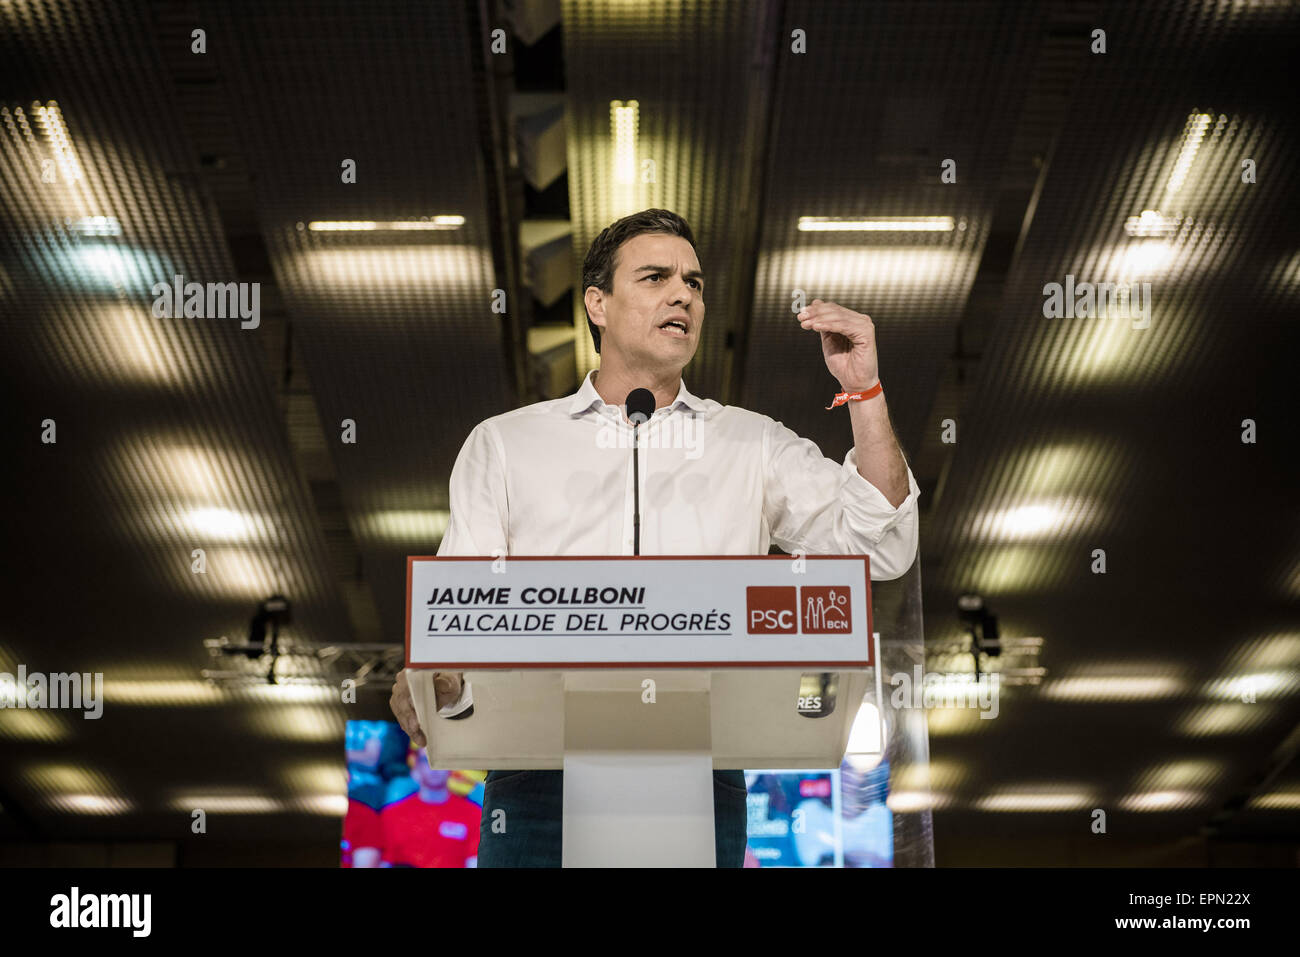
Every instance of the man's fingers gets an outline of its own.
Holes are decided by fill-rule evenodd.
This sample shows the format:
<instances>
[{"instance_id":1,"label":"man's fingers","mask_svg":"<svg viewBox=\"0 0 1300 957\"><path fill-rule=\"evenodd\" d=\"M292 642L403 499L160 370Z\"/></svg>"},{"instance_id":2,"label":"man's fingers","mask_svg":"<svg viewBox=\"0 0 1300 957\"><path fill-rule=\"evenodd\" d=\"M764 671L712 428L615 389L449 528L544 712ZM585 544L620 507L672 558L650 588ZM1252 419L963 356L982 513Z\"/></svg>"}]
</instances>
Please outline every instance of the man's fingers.
<instances>
[{"instance_id":1,"label":"man's fingers","mask_svg":"<svg viewBox=\"0 0 1300 957\"><path fill-rule=\"evenodd\" d=\"M427 747L427 739L419 724L419 717L414 705L406 668L397 674L390 699L390 709L414 745L418 747ZM463 673L437 672L433 676L435 695L435 707L439 710L460 698L463 686Z\"/></svg>"},{"instance_id":2,"label":"man's fingers","mask_svg":"<svg viewBox=\"0 0 1300 957\"><path fill-rule=\"evenodd\" d=\"M830 331L861 334L865 331L872 328L871 320L867 317L856 318L845 315L826 314L802 320L803 327L815 329L819 331Z\"/></svg>"},{"instance_id":3,"label":"man's fingers","mask_svg":"<svg viewBox=\"0 0 1300 957\"><path fill-rule=\"evenodd\" d=\"M420 728L418 716L414 706L405 670L398 673L390 700L390 709L398 721L399 725L417 747L426 747L425 737Z\"/></svg>"},{"instance_id":4,"label":"man's fingers","mask_svg":"<svg viewBox=\"0 0 1300 957\"><path fill-rule=\"evenodd\" d=\"M457 673L435 673L434 680L436 702L439 709L457 700L461 692L461 675Z\"/></svg>"},{"instance_id":5,"label":"man's fingers","mask_svg":"<svg viewBox=\"0 0 1300 957\"><path fill-rule=\"evenodd\" d=\"M412 709L411 713L399 716L399 724L414 744L418 747L425 746L425 741L423 733L419 725L418 715Z\"/></svg>"}]
</instances>

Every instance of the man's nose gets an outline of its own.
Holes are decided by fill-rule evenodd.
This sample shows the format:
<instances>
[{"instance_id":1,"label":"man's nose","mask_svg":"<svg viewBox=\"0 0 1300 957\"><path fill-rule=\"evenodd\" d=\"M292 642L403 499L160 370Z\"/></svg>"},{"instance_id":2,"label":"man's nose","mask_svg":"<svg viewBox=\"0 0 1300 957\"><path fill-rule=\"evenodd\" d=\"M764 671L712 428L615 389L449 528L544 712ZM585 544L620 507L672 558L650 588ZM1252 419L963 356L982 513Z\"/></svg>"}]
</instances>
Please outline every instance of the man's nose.
<instances>
[{"instance_id":1,"label":"man's nose","mask_svg":"<svg viewBox=\"0 0 1300 957\"><path fill-rule=\"evenodd\" d=\"M679 280L673 288L671 303L675 305L678 304L684 304L688 305L693 301L693 297L695 290L691 289L686 280Z\"/></svg>"}]
</instances>

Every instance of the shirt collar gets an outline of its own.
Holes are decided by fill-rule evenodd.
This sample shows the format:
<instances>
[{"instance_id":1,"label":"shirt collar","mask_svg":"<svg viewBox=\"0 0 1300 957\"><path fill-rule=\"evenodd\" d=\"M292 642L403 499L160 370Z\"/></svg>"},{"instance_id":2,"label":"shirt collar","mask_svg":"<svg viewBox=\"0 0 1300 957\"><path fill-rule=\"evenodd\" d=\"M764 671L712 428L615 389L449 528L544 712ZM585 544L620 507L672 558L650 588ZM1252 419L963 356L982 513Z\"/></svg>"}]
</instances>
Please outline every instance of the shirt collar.
<instances>
[{"instance_id":1,"label":"shirt collar","mask_svg":"<svg viewBox=\"0 0 1300 957\"><path fill-rule=\"evenodd\" d=\"M578 415L586 412L595 404L605 402L594 387L593 381L595 370L588 373L581 386L573 396L569 408L570 415ZM682 378L677 396L668 408L673 409L684 406L698 412L706 412L707 408L706 402L690 393Z\"/></svg>"}]
</instances>

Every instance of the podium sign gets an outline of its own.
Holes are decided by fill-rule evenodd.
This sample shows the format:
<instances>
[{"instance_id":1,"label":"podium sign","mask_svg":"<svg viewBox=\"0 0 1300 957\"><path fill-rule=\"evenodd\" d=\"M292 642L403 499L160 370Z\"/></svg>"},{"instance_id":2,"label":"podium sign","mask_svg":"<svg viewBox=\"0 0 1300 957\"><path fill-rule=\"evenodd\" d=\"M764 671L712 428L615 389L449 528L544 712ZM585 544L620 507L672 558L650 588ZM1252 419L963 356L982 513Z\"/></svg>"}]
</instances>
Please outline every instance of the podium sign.
<instances>
[{"instance_id":1,"label":"podium sign","mask_svg":"<svg viewBox=\"0 0 1300 957\"><path fill-rule=\"evenodd\" d=\"M469 557L409 557L407 583L407 667L455 670L686 667L693 668L796 668L804 670L862 670L874 666L869 567L867 556L690 556L536 557L520 556L501 559Z\"/></svg>"}]
</instances>

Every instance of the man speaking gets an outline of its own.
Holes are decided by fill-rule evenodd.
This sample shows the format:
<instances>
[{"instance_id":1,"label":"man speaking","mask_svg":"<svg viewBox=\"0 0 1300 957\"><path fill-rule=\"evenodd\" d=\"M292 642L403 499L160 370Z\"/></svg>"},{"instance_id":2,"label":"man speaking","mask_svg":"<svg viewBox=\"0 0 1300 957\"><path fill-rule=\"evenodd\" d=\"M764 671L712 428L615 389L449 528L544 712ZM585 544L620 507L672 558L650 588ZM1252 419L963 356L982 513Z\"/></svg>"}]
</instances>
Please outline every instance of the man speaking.
<instances>
[{"instance_id":1,"label":"man speaking","mask_svg":"<svg viewBox=\"0 0 1300 957\"><path fill-rule=\"evenodd\" d=\"M670 210L650 209L622 218L599 233L583 264L584 304L600 365L572 396L533 404L487 419L471 431L455 463L450 482L450 519L438 556L634 555L634 497L630 441L610 442L610 435L631 430L623 406L630 392L644 388L654 395L654 411L641 430L639 553L666 555L766 555L772 541L788 552L869 555L872 578L888 580L905 574L917 551L917 486L893 433L880 381L872 320L841 306L816 299L794 317L802 328L819 333L826 365L842 388L830 405L847 405L855 445L840 465L824 457L816 445L766 416L692 395L681 377L698 346L705 315L705 282L689 225ZM560 866L563 771L491 771L486 782L477 866ZM741 867L746 840L746 809L743 771L714 771L716 856L718 866ZM434 676L440 717L457 717L472 707L472 688L459 674ZM404 671L399 673L389 706L417 747L425 746ZM497 808L507 811L508 833L492 833L490 823ZM826 402L811 383L803 400ZM694 433L689 444L671 437Z\"/></svg>"}]
</instances>

